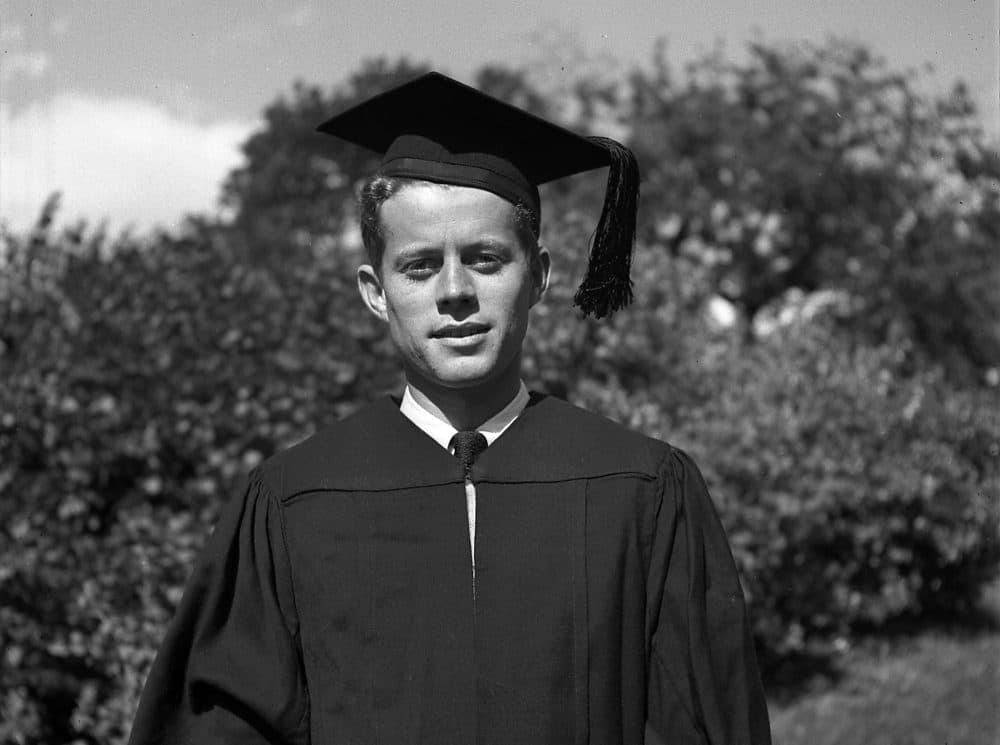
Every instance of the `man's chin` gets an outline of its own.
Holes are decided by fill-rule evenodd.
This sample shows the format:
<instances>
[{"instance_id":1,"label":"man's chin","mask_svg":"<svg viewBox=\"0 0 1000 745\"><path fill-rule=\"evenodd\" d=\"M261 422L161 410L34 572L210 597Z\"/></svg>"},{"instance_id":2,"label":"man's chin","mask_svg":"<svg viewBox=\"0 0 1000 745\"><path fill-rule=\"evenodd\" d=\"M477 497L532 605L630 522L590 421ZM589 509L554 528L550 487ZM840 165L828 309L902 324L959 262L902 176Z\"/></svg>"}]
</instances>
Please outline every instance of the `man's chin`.
<instances>
[{"instance_id":1,"label":"man's chin","mask_svg":"<svg viewBox=\"0 0 1000 745\"><path fill-rule=\"evenodd\" d=\"M437 385L442 388L453 390L475 389L489 384L494 378L494 376L486 375L457 375L455 376L448 376L432 381Z\"/></svg>"},{"instance_id":2,"label":"man's chin","mask_svg":"<svg viewBox=\"0 0 1000 745\"><path fill-rule=\"evenodd\" d=\"M495 367L486 364L480 365L466 365L458 367L448 367L434 371L430 374L419 375L433 386L443 389L454 390L474 389L489 385L499 380L502 376L501 372Z\"/></svg>"}]
</instances>

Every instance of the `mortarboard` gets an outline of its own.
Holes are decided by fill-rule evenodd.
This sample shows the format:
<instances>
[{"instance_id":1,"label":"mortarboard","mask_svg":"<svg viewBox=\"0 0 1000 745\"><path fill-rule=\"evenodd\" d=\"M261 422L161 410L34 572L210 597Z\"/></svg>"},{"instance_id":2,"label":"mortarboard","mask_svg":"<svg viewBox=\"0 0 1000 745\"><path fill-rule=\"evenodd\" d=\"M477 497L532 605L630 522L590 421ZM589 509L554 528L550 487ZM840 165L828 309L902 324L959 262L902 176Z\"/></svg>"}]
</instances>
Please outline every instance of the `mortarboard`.
<instances>
[{"instance_id":1,"label":"mortarboard","mask_svg":"<svg viewBox=\"0 0 1000 745\"><path fill-rule=\"evenodd\" d=\"M380 172L386 176L411 178L484 189L515 203L523 203L541 217L538 185L595 168L610 167L605 200L591 248L587 273L573 300L586 313L600 318L628 305L631 300L630 263L635 231L639 176L636 158L626 147L608 138L582 136L433 71L373 97L337 115L320 125L318 130L383 154Z\"/></svg>"}]
</instances>

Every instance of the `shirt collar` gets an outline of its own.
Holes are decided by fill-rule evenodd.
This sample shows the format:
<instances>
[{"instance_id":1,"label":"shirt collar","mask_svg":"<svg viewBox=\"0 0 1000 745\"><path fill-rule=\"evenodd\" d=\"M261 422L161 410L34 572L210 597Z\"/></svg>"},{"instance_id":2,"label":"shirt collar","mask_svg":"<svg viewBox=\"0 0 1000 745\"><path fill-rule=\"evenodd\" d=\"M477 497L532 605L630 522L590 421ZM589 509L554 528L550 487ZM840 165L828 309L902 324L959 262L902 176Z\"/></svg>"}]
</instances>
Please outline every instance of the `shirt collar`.
<instances>
[{"instance_id":1,"label":"shirt collar","mask_svg":"<svg viewBox=\"0 0 1000 745\"><path fill-rule=\"evenodd\" d=\"M443 448L449 449L450 441L457 431L450 423L434 414L423 406L413 397L408 384L404 391L399 411ZM530 397L525 384L521 380L518 392L514 398L500 411L477 428L485 437L489 446L517 419L528 404Z\"/></svg>"}]
</instances>

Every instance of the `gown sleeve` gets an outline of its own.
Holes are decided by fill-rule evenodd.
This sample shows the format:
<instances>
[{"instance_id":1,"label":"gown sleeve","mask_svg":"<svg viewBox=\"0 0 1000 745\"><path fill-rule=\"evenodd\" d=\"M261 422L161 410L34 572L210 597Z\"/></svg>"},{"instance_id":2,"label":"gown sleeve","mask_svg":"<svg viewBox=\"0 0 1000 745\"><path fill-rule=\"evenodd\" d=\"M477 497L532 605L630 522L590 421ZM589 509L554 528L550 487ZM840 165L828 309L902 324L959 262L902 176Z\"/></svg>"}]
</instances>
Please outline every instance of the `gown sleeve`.
<instances>
[{"instance_id":1,"label":"gown sleeve","mask_svg":"<svg viewBox=\"0 0 1000 745\"><path fill-rule=\"evenodd\" d=\"M694 745L768 745L771 741L768 715L742 590L728 541L698 468L686 454L673 449L668 455L660 475L662 492L652 546L649 578L650 640L646 736L645 744L679 743Z\"/></svg>"},{"instance_id":2,"label":"gown sleeve","mask_svg":"<svg viewBox=\"0 0 1000 745\"><path fill-rule=\"evenodd\" d=\"M279 503L256 471L243 482L226 508L199 559L146 682L129 741L131 745L193 745L198 744L287 745L308 743L308 697L301 660L297 619Z\"/></svg>"}]
</instances>

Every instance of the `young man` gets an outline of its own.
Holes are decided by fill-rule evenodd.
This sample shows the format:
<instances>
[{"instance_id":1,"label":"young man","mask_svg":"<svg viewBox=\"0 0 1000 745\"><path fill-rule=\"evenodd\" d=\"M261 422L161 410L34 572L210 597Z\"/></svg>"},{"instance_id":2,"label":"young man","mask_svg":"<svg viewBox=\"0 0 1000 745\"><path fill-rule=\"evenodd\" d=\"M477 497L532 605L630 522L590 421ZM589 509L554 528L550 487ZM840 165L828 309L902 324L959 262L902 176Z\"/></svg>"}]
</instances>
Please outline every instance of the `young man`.
<instances>
[{"instance_id":1,"label":"young man","mask_svg":"<svg viewBox=\"0 0 1000 745\"><path fill-rule=\"evenodd\" d=\"M617 142L575 135L432 73L327 121L322 130L385 153L381 170L362 193L362 224L370 261L357 271L362 300L389 328L408 382L401 398L384 398L255 469L226 512L201 558L148 681L132 736L134 745L157 743L494 743L498 745L709 743L723 745L769 743L769 728L743 598L727 541L695 464L682 452L555 399L527 392L520 378L521 349L531 309L546 291L551 257L538 243L539 182L610 164L609 192L578 304L599 316L626 304L637 181L634 159Z\"/></svg>"}]
</instances>

